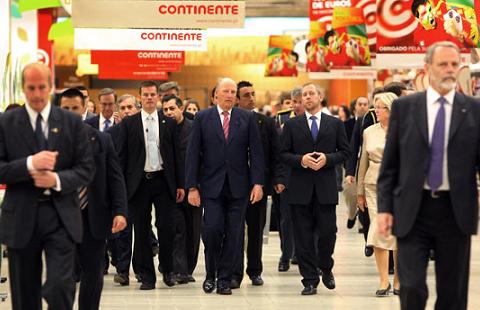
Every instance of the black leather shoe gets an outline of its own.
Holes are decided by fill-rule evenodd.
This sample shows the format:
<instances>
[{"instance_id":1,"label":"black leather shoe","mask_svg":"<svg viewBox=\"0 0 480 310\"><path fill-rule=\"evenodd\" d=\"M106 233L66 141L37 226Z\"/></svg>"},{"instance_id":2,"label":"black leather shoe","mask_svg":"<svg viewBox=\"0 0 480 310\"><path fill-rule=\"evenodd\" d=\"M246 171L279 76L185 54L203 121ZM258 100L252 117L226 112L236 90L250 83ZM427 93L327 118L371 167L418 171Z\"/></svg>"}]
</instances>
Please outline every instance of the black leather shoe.
<instances>
[{"instance_id":1,"label":"black leather shoe","mask_svg":"<svg viewBox=\"0 0 480 310\"><path fill-rule=\"evenodd\" d=\"M155 284L146 282L145 282L141 284L140 289L141 290L151 290L155 289Z\"/></svg>"},{"instance_id":2,"label":"black leather shoe","mask_svg":"<svg viewBox=\"0 0 480 310\"><path fill-rule=\"evenodd\" d=\"M189 283L188 275L184 274L177 274L176 277L176 282L179 284L185 284Z\"/></svg>"},{"instance_id":3,"label":"black leather shoe","mask_svg":"<svg viewBox=\"0 0 480 310\"><path fill-rule=\"evenodd\" d=\"M261 286L265 283L264 282L260 275L256 275L258 276L254 276L250 277L253 286Z\"/></svg>"},{"instance_id":4,"label":"black leather shoe","mask_svg":"<svg viewBox=\"0 0 480 310\"><path fill-rule=\"evenodd\" d=\"M387 288L385 289L381 289L377 290L375 294L376 294L377 297L385 297L389 296L389 293L391 289L391 287L390 283L389 283Z\"/></svg>"},{"instance_id":5,"label":"black leather shoe","mask_svg":"<svg viewBox=\"0 0 480 310\"><path fill-rule=\"evenodd\" d=\"M231 295L232 293L231 288L226 285L218 285L216 291L217 294L224 295Z\"/></svg>"},{"instance_id":6,"label":"black leather shoe","mask_svg":"<svg viewBox=\"0 0 480 310\"><path fill-rule=\"evenodd\" d=\"M332 272L330 271L322 270L322 281L325 287L331 290L335 289L335 280Z\"/></svg>"},{"instance_id":7,"label":"black leather shoe","mask_svg":"<svg viewBox=\"0 0 480 310\"><path fill-rule=\"evenodd\" d=\"M285 272L289 270L290 266L290 265L289 261L284 261L280 260L278 266L278 271L281 272Z\"/></svg>"},{"instance_id":8,"label":"black leather shoe","mask_svg":"<svg viewBox=\"0 0 480 310\"><path fill-rule=\"evenodd\" d=\"M307 287L306 285L302 291L301 290L301 295L313 295L317 294L317 290L315 286L313 285L307 285Z\"/></svg>"},{"instance_id":9,"label":"black leather shoe","mask_svg":"<svg viewBox=\"0 0 480 310\"><path fill-rule=\"evenodd\" d=\"M188 275L188 282L196 282L195 278L191 275Z\"/></svg>"},{"instance_id":10,"label":"black leather shoe","mask_svg":"<svg viewBox=\"0 0 480 310\"><path fill-rule=\"evenodd\" d=\"M372 256L374 252L374 248L370 246L365 246L364 253L366 257L368 257Z\"/></svg>"},{"instance_id":11,"label":"black leather shoe","mask_svg":"<svg viewBox=\"0 0 480 310\"><path fill-rule=\"evenodd\" d=\"M176 281L173 273L166 273L164 274L163 275L163 281L165 284L166 285L170 287L174 286Z\"/></svg>"},{"instance_id":12,"label":"black leather shoe","mask_svg":"<svg viewBox=\"0 0 480 310\"><path fill-rule=\"evenodd\" d=\"M394 287L393 291L394 295L398 295L396 296L400 295L400 289L395 289Z\"/></svg>"},{"instance_id":13,"label":"black leather shoe","mask_svg":"<svg viewBox=\"0 0 480 310\"><path fill-rule=\"evenodd\" d=\"M205 281L203 283L202 287L205 293L212 293L215 288L215 280L211 279L205 279Z\"/></svg>"},{"instance_id":14,"label":"black leather shoe","mask_svg":"<svg viewBox=\"0 0 480 310\"><path fill-rule=\"evenodd\" d=\"M347 222L347 227L348 229L352 229L354 227L356 220L356 216L352 219L348 219Z\"/></svg>"},{"instance_id":15,"label":"black leather shoe","mask_svg":"<svg viewBox=\"0 0 480 310\"><path fill-rule=\"evenodd\" d=\"M141 275L139 274L135 274L135 277L137 281L137 283L141 283L142 282L141 279Z\"/></svg>"},{"instance_id":16,"label":"black leather shoe","mask_svg":"<svg viewBox=\"0 0 480 310\"><path fill-rule=\"evenodd\" d=\"M240 288L240 283L241 285L240 281L239 281L236 279L232 279L230 283L230 288L232 289L236 289Z\"/></svg>"},{"instance_id":17,"label":"black leather shoe","mask_svg":"<svg viewBox=\"0 0 480 310\"><path fill-rule=\"evenodd\" d=\"M121 285L122 286L128 286L129 284L129 279L128 275L122 274L116 274L113 279L114 283L117 283Z\"/></svg>"},{"instance_id":18,"label":"black leather shoe","mask_svg":"<svg viewBox=\"0 0 480 310\"><path fill-rule=\"evenodd\" d=\"M293 256L291 260L291 264L296 265L298 265L298 261L296 256Z\"/></svg>"}]
</instances>

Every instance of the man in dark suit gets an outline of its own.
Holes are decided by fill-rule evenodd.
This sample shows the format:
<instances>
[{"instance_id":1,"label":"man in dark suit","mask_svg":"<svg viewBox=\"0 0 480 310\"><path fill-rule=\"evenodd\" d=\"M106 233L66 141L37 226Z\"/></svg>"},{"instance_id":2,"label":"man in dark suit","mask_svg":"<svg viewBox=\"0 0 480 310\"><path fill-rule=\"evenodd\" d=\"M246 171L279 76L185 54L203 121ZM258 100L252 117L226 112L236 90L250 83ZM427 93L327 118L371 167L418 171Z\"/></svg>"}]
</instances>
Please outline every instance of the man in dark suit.
<instances>
[{"instance_id":1,"label":"man in dark suit","mask_svg":"<svg viewBox=\"0 0 480 310\"><path fill-rule=\"evenodd\" d=\"M78 257L81 270L79 301L79 309L98 309L103 285L104 255L106 248L106 241L109 231L116 233L126 228L126 217L127 207L125 183L117 155L110 137L107 133L102 133L90 126L85 124L90 145L92 149L96 169L94 178L88 186L79 190L80 206L82 213L84 235L82 242L78 247ZM60 107L75 113L81 116L86 108L83 96L79 90L72 88L64 91L60 96Z\"/></svg>"},{"instance_id":2,"label":"man in dark suit","mask_svg":"<svg viewBox=\"0 0 480 310\"><path fill-rule=\"evenodd\" d=\"M247 247L247 265L246 272L254 286L260 286L264 283L261 275L263 270L262 259L263 237L263 231L266 220L266 211L267 195L272 195L274 188L277 193L281 193L285 187L285 179L284 170L280 161L280 143L278 133L275 127L275 122L273 118L269 118L262 114L254 112L255 104L255 91L252 84L247 81L240 81L237 86L237 98L239 107L254 113L255 119L258 124L265 162L265 184L263 188L264 194L261 200L254 204L248 203L246 214L247 234L248 238ZM244 268L244 259L243 242L238 257L231 284L231 288L238 288L243 280ZM243 235L244 229L242 229L242 236L241 240L244 240Z\"/></svg>"},{"instance_id":3,"label":"man in dark suit","mask_svg":"<svg viewBox=\"0 0 480 310\"><path fill-rule=\"evenodd\" d=\"M160 249L160 260L163 270L163 281L168 286L173 286L175 282L172 265L172 245L173 233L171 223L171 214L176 202L182 201L184 197L184 169L180 164L175 122L156 110L156 105L158 98L158 85L152 81L141 82L140 91L143 111L125 119L120 124L119 153L126 181L129 204L129 212L133 218L134 232L134 250L141 282L140 290L151 290L155 288L156 280L152 248L150 243L151 219L151 208L153 202L155 209L155 213Z\"/></svg>"},{"instance_id":4,"label":"man in dark suit","mask_svg":"<svg viewBox=\"0 0 480 310\"><path fill-rule=\"evenodd\" d=\"M204 211L202 236L205 245L206 279L203 284L203 288L206 293L213 292L217 280L217 294L231 294L230 285L233 271L241 242L241 231L244 227L244 220L248 199L252 204L261 200L263 194L262 187L264 183L264 161L262 147L257 122L255 116L252 112L234 107L236 97L237 85L231 78L222 78L217 85L215 95L216 106L199 112L195 117L186 156L186 186L189 190L188 197L188 203L198 207L202 204Z\"/></svg>"},{"instance_id":5,"label":"man in dark suit","mask_svg":"<svg viewBox=\"0 0 480 310\"><path fill-rule=\"evenodd\" d=\"M197 263L200 243L201 224L202 216L202 209L188 204L186 201L181 201L173 210L173 214L175 229L175 234L173 256L173 265L176 276L177 283L182 284L195 281L192 275ZM180 153L180 164L185 167L185 158L187 146L193 123L190 119L185 118L182 112L183 101L175 95L167 95L162 98L162 108L164 115L175 120L177 124L177 136Z\"/></svg>"},{"instance_id":6,"label":"man in dark suit","mask_svg":"<svg viewBox=\"0 0 480 310\"><path fill-rule=\"evenodd\" d=\"M87 104L90 100L88 89L85 86L81 85L76 87L82 94L84 99L85 105L87 105ZM96 114L91 112L87 109L85 109L85 111L82 115L82 121L84 121L87 119L97 116Z\"/></svg>"},{"instance_id":7,"label":"man in dark suit","mask_svg":"<svg viewBox=\"0 0 480 310\"><path fill-rule=\"evenodd\" d=\"M388 235L392 226L398 242L398 272L401 285L400 294L401 309L410 310L425 309L428 293L426 274L430 248L435 251L436 288L437 294L435 309L467 309L470 250L471 235L477 233L478 219L478 207L477 174L480 167L480 103L475 99L456 92L456 78L460 65L460 52L457 46L450 42L438 42L427 48L425 70L429 75L430 85L426 91L401 98L393 102L384 154L378 184L378 232Z\"/></svg>"},{"instance_id":8,"label":"man in dark suit","mask_svg":"<svg viewBox=\"0 0 480 310\"><path fill-rule=\"evenodd\" d=\"M96 116L86 119L85 122L101 132L108 130L112 126L119 122L118 117L117 96L114 90L110 88L105 88L100 91L98 97L101 108L101 112Z\"/></svg>"},{"instance_id":9,"label":"man in dark suit","mask_svg":"<svg viewBox=\"0 0 480 310\"><path fill-rule=\"evenodd\" d=\"M7 185L0 221L0 241L9 248L9 270L13 309L42 309L42 296L46 301L50 309L72 309L75 285L73 276L76 244L82 241L82 222L77 189L88 184L92 178L95 170L91 150L88 144L86 131L80 117L69 112L64 111L50 103L49 96L52 86L50 69L43 64L27 64L22 73L22 85L27 101L24 107L11 110L0 117L0 183ZM42 253L46 258L46 281L42 288Z\"/></svg>"},{"instance_id":10,"label":"man in dark suit","mask_svg":"<svg viewBox=\"0 0 480 310\"><path fill-rule=\"evenodd\" d=\"M305 109L305 114L289 120L284 125L282 135L282 155L287 165L291 166L291 174L288 186L288 201L291 206L292 219L294 228L295 248L304 287L301 295L311 295L316 294L316 288L319 282L318 266L322 272L322 282L329 289L335 289L335 283L332 271L334 263L332 258L336 239L336 206L338 202L338 192L336 186L336 177L335 166L344 162L349 155L349 148L343 124L340 120L321 112L322 107L320 103L324 97L323 92L316 84L308 83L302 88L302 97ZM318 260L316 250L318 248Z\"/></svg>"}]
</instances>

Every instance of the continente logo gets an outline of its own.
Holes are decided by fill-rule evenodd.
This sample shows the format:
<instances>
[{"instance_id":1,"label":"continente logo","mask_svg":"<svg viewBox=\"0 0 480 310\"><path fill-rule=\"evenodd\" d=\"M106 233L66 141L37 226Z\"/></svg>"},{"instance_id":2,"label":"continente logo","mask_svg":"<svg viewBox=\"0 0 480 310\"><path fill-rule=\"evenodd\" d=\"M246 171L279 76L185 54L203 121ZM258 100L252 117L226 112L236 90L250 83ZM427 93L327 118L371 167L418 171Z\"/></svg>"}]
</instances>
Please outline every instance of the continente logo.
<instances>
[{"instance_id":1,"label":"continente logo","mask_svg":"<svg viewBox=\"0 0 480 310\"><path fill-rule=\"evenodd\" d=\"M171 4L167 5L163 4L159 6L158 10L161 15L239 15L239 4L211 4L207 5L197 4L187 4L181 5Z\"/></svg>"}]
</instances>

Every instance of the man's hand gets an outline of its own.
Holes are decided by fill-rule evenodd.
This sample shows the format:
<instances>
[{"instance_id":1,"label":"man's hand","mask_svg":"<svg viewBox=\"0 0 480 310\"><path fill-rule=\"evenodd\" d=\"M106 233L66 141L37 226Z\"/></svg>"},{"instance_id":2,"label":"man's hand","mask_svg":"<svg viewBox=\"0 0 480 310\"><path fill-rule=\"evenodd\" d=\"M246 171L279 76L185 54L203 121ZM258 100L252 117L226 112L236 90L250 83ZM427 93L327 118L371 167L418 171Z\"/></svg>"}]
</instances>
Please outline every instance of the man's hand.
<instances>
[{"instance_id":1,"label":"man's hand","mask_svg":"<svg viewBox=\"0 0 480 310\"><path fill-rule=\"evenodd\" d=\"M114 112L113 115L114 120L115 124L116 124L120 123L122 119L121 118L119 113L118 112Z\"/></svg>"},{"instance_id":2,"label":"man's hand","mask_svg":"<svg viewBox=\"0 0 480 310\"><path fill-rule=\"evenodd\" d=\"M357 204L359 208L363 213L367 207L368 208L366 201L365 195L357 195Z\"/></svg>"},{"instance_id":3,"label":"man's hand","mask_svg":"<svg viewBox=\"0 0 480 310\"><path fill-rule=\"evenodd\" d=\"M283 184L275 184L274 187L275 192L278 194L282 193L284 191L285 187L285 185Z\"/></svg>"},{"instance_id":4,"label":"man's hand","mask_svg":"<svg viewBox=\"0 0 480 310\"><path fill-rule=\"evenodd\" d=\"M345 177L345 183L348 185L352 185L354 182L355 181L355 177L353 176L348 175L348 176Z\"/></svg>"},{"instance_id":5,"label":"man's hand","mask_svg":"<svg viewBox=\"0 0 480 310\"><path fill-rule=\"evenodd\" d=\"M180 203L184 200L185 194L185 190L181 188L178 188L176 191L176 203Z\"/></svg>"},{"instance_id":6,"label":"man's hand","mask_svg":"<svg viewBox=\"0 0 480 310\"><path fill-rule=\"evenodd\" d=\"M301 163L302 163L302 165L308 168L315 170L316 165L317 163L317 159L315 153L316 152L313 152L303 155Z\"/></svg>"},{"instance_id":7,"label":"man's hand","mask_svg":"<svg viewBox=\"0 0 480 310\"><path fill-rule=\"evenodd\" d=\"M325 166L327 162L326 154L322 153L315 152L316 155L318 155L317 162L317 170L319 170Z\"/></svg>"},{"instance_id":8,"label":"man's hand","mask_svg":"<svg viewBox=\"0 0 480 310\"><path fill-rule=\"evenodd\" d=\"M201 203L200 193L199 193L198 189L194 188L193 188L189 190L188 197L188 203L196 207L200 207Z\"/></svg>"},{"instance_id":9,"label":"man's hand","mask_svg":"<svg viewBox=\"0 0 480 310\"><path fill-rule=\"evenodd\" d=\"M39 188L44 188L46 189L55 187L57 179L56 180L56 175L54 172L45 170L39 171L36 170L29 173L34 181L35 186Z\"/></svg>"},{"instance_id":10,"label":"man's hand","mask_svg":"<svg viewBox=\"0 0 480 310\"><path fill-rule=\"evenodd\" d=\"M54 170L54 169L58 155L57 151L54 152L50 151L42 151L33 155L32 156L32 164L34 169L37 170Z\"/></svg>"},{"instance_id":11,"label":"man's hand","mask_svg":"<svg viewBox=\"0 0 480 310\"><path fill-rule=\"evenodd\" d=\"M261 200L263 196L263 190L261 185L255 184L252 189L250 196L250 203L253 204Z\"/></svg>"},{"instance_id":12,"label":"man's hand","mask_svg":"<svg viewBox=\"0 0 480 310\"><path fill-rule=\"evenodd\" d=\"M121 231L125 229L127 225L127 223L126 218L122 215L118 215L113 218L112 230L111 228L112 233L116 233Z\"/></svg>"},{"instance_id":13,"label":"man's hand","mask_svg":"<svg viewBox=\"0 0 480 310\"><path fill-rule=\"evenodd\" d=\"M393 226L393 215L389 213L378 213L377 218L377 230L379 234L385 237L387 237L390 235L392 226Z\"/></svg>"}]
</instances>

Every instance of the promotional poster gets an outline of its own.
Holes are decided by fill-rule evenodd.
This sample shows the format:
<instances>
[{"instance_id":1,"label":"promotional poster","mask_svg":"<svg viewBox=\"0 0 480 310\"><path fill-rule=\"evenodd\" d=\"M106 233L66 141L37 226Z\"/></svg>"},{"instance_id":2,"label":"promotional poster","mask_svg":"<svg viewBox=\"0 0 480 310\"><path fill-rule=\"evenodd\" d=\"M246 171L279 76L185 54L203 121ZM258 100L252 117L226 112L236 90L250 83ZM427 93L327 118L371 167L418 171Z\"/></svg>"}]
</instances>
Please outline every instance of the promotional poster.
<instances>
[{"instance_id":1,"label":"promotional poster","mask_svg":"<svg viewBox=\"0 0 480 310\"><path fill-rule=\"evenodd\" d=\"M270 36L269 43L265 76L285 76L294 77L298 75L297 63L299 59L299 55L293 51L293 38L288 35L276 35L274 36Z\"/></svg>"}]
</instances>

